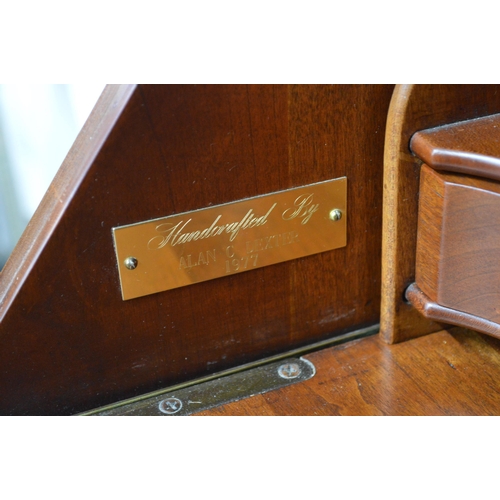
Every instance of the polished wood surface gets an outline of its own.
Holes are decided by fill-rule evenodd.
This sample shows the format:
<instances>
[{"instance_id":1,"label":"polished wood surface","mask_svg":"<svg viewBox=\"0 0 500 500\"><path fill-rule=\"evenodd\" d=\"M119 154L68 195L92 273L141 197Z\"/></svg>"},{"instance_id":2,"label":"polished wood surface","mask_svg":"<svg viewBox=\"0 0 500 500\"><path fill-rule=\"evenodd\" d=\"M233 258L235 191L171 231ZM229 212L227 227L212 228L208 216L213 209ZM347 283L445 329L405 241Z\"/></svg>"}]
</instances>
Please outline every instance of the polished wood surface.
<instances>
[{"instance_id":1,"label":"polished wood surface","mask_svg":"<svg viewBox=\"0 0 500 500\"><path fill-rule=\"evenodd\" d=\"M73 414L255 360L378 322L380 298L381 222L383 138L392 85L323 85L315 86L232 85L108 86L0 278L0 414ZM125 302L121 299L111 228L334 178L347 176L349 217L346 248Z\"/></svg>"},{"instance_id":2,"label":"polished wood surface","mask_svg":"<svg viewBox=\"0 0 500 500\"><path fill-rule=\"evenodd\" d=\"M500 253L500 183L482 178L437 172L424 164L421 171L421 178L416 266L416 282L420 289L432 300L443 306L480 317L492 322L500 323L500 261L498 257Z\"/></svg>"},{"instance_id":3,"label":"polished wood surface","mask_svg":"<svg viewBox=\"0 0 500 500\"><path fill-rule=\"evenodd\" d=\"M426 318L445 324L464 327L493 336L500 339L500 325L483 317L468 313L461 310L443 306L428 297L419 287L416 282L406 289L406 297L415 309Z\"/></svg>"},{"instance_id":4,"label":"polished wood surface","mask_svg":"<svg viewBox=\"0 0 500 500\"><path fill-rule=\"evenodd\" d=\"M484 177L488 179L500 180L500 114L465 121L455 124L418 132L412 137L410 145L413 152L425 163L434 169Z\"/></svg>"},{"instance_id":5,"label":"polished wood surface","mask_svg":"<svg viewBox=\"0 0 500 500\"><path fill-rule=\"evenodd\" d=\"M409 149L410 139L418 131L494 114L500 112L500 97L499 86L493 85L398 85L394 93L388 115L384 159L384 207L381 318L381 333L386 342L395 343L441 329L441 325L423 317L405 298L405 291L415 280L419 183L421 162Z\"/></svg>"},{"instance_id":6,"label":"polished wood surface","mask_svg":"<svg viewBox=\"0 0 500 500\"><path fill-rule=\"evenodd\" d=\"M500 263L498 257L500 248L500 116L499 114L415 133L411 141L411 148L426 164L421 167L415 283L406 295L410 301L425 317L471 328L500 338L500 311L498 307L500 300Z\"/></svg>"},{"instance_id":7,"label":"polished wood surface","mask_svg":"<svg viewBox=\"0 0 500 500\"><path fill-rule=\"evenodd\" d=\"M443 223L446 216L445 211L446 200L445 183L441 177L427 166L423 164L420 175L420 182L416 262L415 275L420 287L435 300L440 279Z\"/></svg>"},{"instance_id":8,"label":"polished wood surface","mask_svg":"<svg viewBox=\"0 0 500 500\"><path fill-rule=\"evenodd\" d=\"M82 129L63 164L57 173L47 192L11 255L8 262L0 272L0 325L28 277L30 272L43 249L47 244L60 219L68 208L80 184L85 177L107 136L126 105L131 94L134 90L134 86L108 86L93 111L92 115Z\"/></svg>"},{"instance_id":9,"label":"polished wood surface","mask_svg":"<svg viewBox=\"0 0 500 500\"><path fill-rule=\"evenodd\" d=\"M243 415L462 415L500 415L500 340L464 329L454 329L450 331L442 331L394 345L387 345L379 335L369 337L304 356L316 366L316 375L311 379L291 386L236 402L197 414L208 416Z\"/></svg>"}]
</instances>

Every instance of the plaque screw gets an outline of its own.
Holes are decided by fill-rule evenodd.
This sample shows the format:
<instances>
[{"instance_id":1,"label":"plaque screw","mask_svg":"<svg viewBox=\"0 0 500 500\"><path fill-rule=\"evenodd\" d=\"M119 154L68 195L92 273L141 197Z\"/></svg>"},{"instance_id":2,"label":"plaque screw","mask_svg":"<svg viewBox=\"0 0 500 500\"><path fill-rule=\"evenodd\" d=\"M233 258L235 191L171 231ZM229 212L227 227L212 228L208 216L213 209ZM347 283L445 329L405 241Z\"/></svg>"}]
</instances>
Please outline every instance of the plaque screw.
<instances>
[{"instance_id":1,"label":"plaque screw","mask_svg":"<svg viewBox=\"0 0 500 500\"><path fill-rule=\"evenodd\" d=\"M138 261L136 258L132 257L129 257L125 259L124 263L126 268L130 270L134 270L137 266L138 265Z\"/></svg>"},{"instance_id":2,"label":"plaque screw","mask_svg":"<svg viewBox=\"0 0 500 500\"><path fill-rule=\"evenodd\" d=\"M294 363L288 363L281 365L278 369L278 373L280 377L287 379L292 379L298 377L301 373L301 369L298 364Z\"/></svg>"},{"instance_id":3,"label":"plaque screw","mask_svg":"<svg viewBox=\"0 0 500 500\"><path fill-rule=\"evenodd\" d=\"M335 221L340 220L342 217L342 211L338 209L334 209L330 211L329 216L330 220Z\"/></svg>"}]
</instances>

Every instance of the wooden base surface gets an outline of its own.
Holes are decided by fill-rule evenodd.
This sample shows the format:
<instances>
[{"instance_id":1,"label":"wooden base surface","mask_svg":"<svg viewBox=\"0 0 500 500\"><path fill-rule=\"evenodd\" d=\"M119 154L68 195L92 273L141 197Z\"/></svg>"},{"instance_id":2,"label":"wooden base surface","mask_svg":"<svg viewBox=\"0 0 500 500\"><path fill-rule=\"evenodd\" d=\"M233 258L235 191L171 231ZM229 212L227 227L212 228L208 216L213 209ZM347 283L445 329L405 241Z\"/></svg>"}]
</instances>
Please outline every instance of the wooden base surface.
<instances>
[{"instance_id":1,"label":"wooden base surface","mask_svg":"<svg viewBox=\"0 0 500 500\"><path fill-rule=\"evenodd\" d=\"M209 416L247 415L251 416L266 415L448 415L500 415L500 341L468 330L455 328L449 331L442 331L395 345L388 345L377 335L330 348L305 356L316 366L317 374L307 381L206 411L198 414Z\"/></svg>"}]
</instances>

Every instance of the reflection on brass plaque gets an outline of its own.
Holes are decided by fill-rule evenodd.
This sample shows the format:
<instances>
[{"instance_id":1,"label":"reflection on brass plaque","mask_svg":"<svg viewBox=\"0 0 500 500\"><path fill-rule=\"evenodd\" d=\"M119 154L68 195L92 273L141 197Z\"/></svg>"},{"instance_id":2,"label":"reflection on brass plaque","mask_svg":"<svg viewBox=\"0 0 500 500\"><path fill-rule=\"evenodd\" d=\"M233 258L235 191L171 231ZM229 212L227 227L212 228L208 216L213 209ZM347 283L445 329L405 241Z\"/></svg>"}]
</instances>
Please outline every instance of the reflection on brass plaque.
<instances>
[{"instance_id":1,"label":"reflection on brass plaque","mask_svg":"<svg viewBox=\"0 0 500 500\"><path fill-rule=\"evenodd\" d=\"M113 233L123 299L125 300L246 271L346 246L346 194L347 178L341 178L217 206L135 224L113 228Z\"/></svg>"}]
</instances>

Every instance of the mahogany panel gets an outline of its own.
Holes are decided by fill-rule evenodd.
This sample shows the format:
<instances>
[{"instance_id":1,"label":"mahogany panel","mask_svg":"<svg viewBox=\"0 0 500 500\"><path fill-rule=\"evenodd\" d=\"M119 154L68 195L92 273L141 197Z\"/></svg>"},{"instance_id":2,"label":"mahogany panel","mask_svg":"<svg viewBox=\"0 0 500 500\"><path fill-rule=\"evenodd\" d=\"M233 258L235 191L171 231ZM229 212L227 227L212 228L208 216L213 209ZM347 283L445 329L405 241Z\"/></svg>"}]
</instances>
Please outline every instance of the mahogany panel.
<instances>
[{"instance_id":1,"label":"mahogany panel","mask_svg":"<svg viewBox=\"0 0 500 500\"><path fill-rule=\"evenodd\" d=\"M418 214L418 230L415 277L429 294L434 295L435 285L439 282L440 268L440 254L442 247L441 231L443 226L443 219L445 215L445 185L441 178L424 164L421 169Z\"/></svg>"},{"instance_id":2,"label":"mahogany panel","mask_svg":"<svg viewBox=\"0 0 500 500\"><path fill-rule=\"evenodd\" d=\"M325 86L213 85L138 86L107 88L12 257L0 275L0 414L73 414L235 366L379 322L383 134L392 85ZM128 301L122 302L110 228L343 176L348 177L348 242L346 248Z\"/></svg>"},{"instance_id":3,"label":"mahogany panel","mask_svg":"<svg viewBox=\"0 0 500 500\"><path fill-rule=\"evenodd\" d=\"M437 172L423 164L421 175L417 252L416 263L416 282L420 289L432 300L443 306L484 318L500 324L500 262L498 258L500 251L500 183L475 177Z\"/></svg>"},{"instance_id":4,"label":"mahogany panel","mask_svg":"<svg viewBox=\"0 0 500 500\"><path fill-rule=\"evenodd\" d=\"M410 150L409 146L411 137L418 131L494 114L500 112L500 94L498 85L401 85L396 87L388 115L384 161L384 204L381 321L381 334L388 343L395 343L440 329L442 326L423 317L405 298L405 291L415 280L419 182L421 162Z\"/></svg>"}]
</instances>

